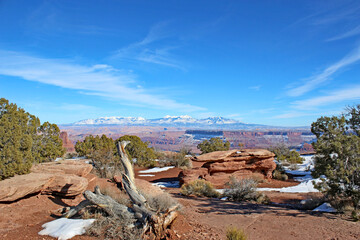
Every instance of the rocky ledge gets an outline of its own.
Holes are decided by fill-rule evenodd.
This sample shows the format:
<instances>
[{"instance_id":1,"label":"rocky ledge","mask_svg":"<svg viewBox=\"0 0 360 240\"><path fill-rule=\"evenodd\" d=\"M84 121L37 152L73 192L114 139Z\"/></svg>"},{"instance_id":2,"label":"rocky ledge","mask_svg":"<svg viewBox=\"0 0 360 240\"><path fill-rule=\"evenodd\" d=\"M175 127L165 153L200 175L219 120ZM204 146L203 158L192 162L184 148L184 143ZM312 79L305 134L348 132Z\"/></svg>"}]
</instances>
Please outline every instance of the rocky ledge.
<instances>
[{"instance_id":1,"label":"rocky ledge","mask_svg":"<svg viewBox=\"0 0 360 240\"><path fill-rule=\"evenodd\" d=\"M58 162L44 163L35 165L31 170L31 173L24 175L20 175L1 181L0 182L0 202L12 202L30 195L38 193L45 194L54 194L66 197L73 197L78 195L85 191L88 185L88 180L84 177L89 174L93 166L82 161L66 160Z\"/></svg>"},{"instance_id":2,"label":"rocky ledge","mask_svg":"<svg viewBox=\"0 0 360 240\"><path fill-rule=\"evenodd\" d=\"M205 163L201 167L184 170L179 174L180 183L182 184L190 182L197 179L204 179L212 183L216 187L223 187L224 184L229 181L229 177L233 176L239 179L252 178L271 179L273 170L277 167L274 161L274 154L268 150L262 149L243 149L245 150L240 150L218 151L205 154L195 157L192 160L196 162L201 162Z\"/></svg>"}]
</instances>

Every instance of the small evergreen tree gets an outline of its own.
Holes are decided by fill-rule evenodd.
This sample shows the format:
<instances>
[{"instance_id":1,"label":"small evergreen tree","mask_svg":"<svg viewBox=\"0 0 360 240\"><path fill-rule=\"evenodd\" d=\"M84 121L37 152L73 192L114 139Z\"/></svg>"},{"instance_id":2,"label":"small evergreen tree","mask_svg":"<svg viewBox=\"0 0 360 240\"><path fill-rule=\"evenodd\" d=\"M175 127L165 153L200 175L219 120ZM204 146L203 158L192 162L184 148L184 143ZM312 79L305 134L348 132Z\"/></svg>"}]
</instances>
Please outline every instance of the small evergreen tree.
<instances>
[{"instance_id":1,"label":"small evergreen tree","mask_svg":"<svg viewBox=\"0 0 360 240\"><path fill-rule=\"evenodd\" d=\"M155 166L156 165L156 161L155 160L157 156L153 148L149 148L147 142L143 142L138 136L130 135L125 135L115 140L116 144L119 142L124 141L130 141L130 143L126 146L126 150L128 155L130 159L132 158L136 158L136 163L138 166L151 167Z\"/></svg>"},{"instance_id":2,"label":"small evergreen tree","mask_svg":"<svg viewBox=\"0 0 360 240\"><path fill-rule=\"evenodd\" d=\"M323 174L326 178L317 187L322 191L331 197L341 199L351 199L355 212L360 206L360 138L359 134L360 124L360 104L355 107L349 107L347 114L341 116L323 117L319 118L316 122L312 123L311 128L312 133L316 135L317 141L312 144L316 151L314 171L312 173L314 177L321 177Z\"/></svg>"},{"instance_id":3,"label":"small evergreen tree","mask_svg":"<svg viewBox=\"0 0 360 240\"><path fill-rule=\"evenodd\" d=\"M75 149L79 156L83 156L90 157L91 153L95 151L102 150L107 151L111 150L115 155L116 151L116 149L113 138L108 138L104 133L101 137L97 136L90 135L86 137L83 141L78 141L75 145Z\"/></svg>"},{"instance_id":4,"label":"small evergreen tree","mask_svg":"<svg viewBox=\"0 0 360 240\"><path fill-rule=\"evenodd\" d=\"M29 172L33 162L38 162L47 161L63 155L64 153L59 135L59 129L55 124L45 123L40 126L40 120L35 116L30 114L23 109L1 97L0 102L0 180L13 176L16 174L24 174Z\"/></svg>"},{"instance_id":5,"label":"small evergreen tree","mask_svg":"<svg viewBox=\"0 0 360 240\"><path fill-rule=\"evenodd\" d=\"M208 153L216 151L222 151L229 150L230 146L230 142L229 141L225 141L225 143L221 138L217 137L214 137L216 138L212 138L209 140L205 140L197 145L197 148L200 149L202 154Z\"/></svg>"},{"instance_id":6,"label":"small evergreen tree","mask_svg":"<svg viewBox=\"0 0 360 240\"><path fill-rule=\"evenodd\" d=\"M268 148L268 150L274 153L277 160L277 161L282 162L286 162L294 164L297 163L302 163L303 161L303 159L298 152L294 150L290 150L285 144L279 144L279 145L272 147Z\"/></svg>"}]
</instances>

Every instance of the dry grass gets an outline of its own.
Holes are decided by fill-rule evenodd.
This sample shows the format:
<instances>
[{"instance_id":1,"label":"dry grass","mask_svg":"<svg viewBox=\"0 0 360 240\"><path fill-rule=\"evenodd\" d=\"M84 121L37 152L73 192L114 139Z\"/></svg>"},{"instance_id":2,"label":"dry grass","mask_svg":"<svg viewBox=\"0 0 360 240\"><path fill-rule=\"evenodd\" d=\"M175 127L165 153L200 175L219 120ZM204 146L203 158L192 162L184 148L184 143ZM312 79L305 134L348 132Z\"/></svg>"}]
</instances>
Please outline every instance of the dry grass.
<instances>
[{"instance_id":1,"label":"dry grass","mask_svg":"<svg viewBox=\"0 0 360 240\"><path fill-rule=\"evenodd\" d=\"M110 217L102 217L95 221L92 225L87 231L87 234L93 236L100 238L109 239L140 239L141 232L142 231L134 226L134 222L123 219L116 218Z\"/></svg>"},{"instance_id":2,"label":"dry grass","mask_svg":"<svg viewBox=\"0 0 360 240\"><path fill-rule=\"evenodd\" d=\"M108 186L100 188L101 193L109 196L119 203L123 205L129 206L131 203L129 198L127 194L121 191L117 188L115 187Z\"/></svg>"},{"instance_id":3,"label":"dry grass","mask_svg":"<svg viewBox=\"0 0 360 240\"><path fill-rule=\"evenodd\" d=\"M153 196L151 195L147 195L143 194L147 201L150 207L156 211L156 212L160 212L164 213L165 212L172 207L179 204L178 203L178 202L167 193L163 193L158 195Z\"/></svg>"},{"instance_id":4,"label":"dry grass","mask_svg":"<svg viewBox=\"0 0 360 240\"><path fill-rule=\"evenodd\" d=\"M211 183L206 181L202 179L198 179L200 180L196 180L187 184L182 185L180 192L184 195L188 196L191 195L202 196L209 197L213 197L217 198L220 197L220 193L219 193L216 191Z\"/></svg>"},{"instance_id":5,"label":"dry grass","mask_svg":"<svg viewBox=\"0 0 360 240\"><path fill-rule=\"evenodd\" d=\"M226 240L246 240L247 238L247 236L242 229L239 229L235 227L230 227L227 229L226 236Z\"/></svg>"},{"instance_id":6,"label":"dry grass","mask_svg":"<svg viewBox=\"0 0 360 240\"><path fill-rule=\"evenodd\" d=\"M256 191L257 186L257 182L252 179L241 179L239 180L234 177L230 177L230 182L226 183L227 188L225 190L223 195L234 201L255 201L258 203L263 203L265 204L269 202L269 198L264 194Z\"/></svg>"}]
</instances>

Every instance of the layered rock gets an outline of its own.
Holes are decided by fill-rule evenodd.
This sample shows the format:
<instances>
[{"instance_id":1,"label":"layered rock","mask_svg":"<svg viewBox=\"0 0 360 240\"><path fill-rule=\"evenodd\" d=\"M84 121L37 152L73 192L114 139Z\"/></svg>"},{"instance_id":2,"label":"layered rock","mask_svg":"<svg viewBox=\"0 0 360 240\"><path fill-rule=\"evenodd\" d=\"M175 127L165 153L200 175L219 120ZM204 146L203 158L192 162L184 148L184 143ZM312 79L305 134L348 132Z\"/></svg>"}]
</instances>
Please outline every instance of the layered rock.
<instances>
[{"instance_id":1,"label":"layered rock","mask_svg":"<svg viewBox=\"0 0 360 240\"><path fill-rule=\"evenodd\" d=\"M276 166L273 153L264 149L247 149L241 150L217 151L201 155L193 158L193 161L198 162L203 162L202 166L198 168L194 168L182 171L179 175L180 181L181 184L190 182L197 179L204 179L211 182L217 187L222 187L225 183L229 181L229 177L233 176L239 179L244 178L261 178L263 179L272 177L272 173Z\"/></svg>"},{"instance_id":2,"label":"layered rock","mask_svg":"<svg viewBox=\"0 0 360 240\"><path fill-rule=\"evenodd\" d=\"M40 193L45 194L54 194L66 197L72 197L80 194L84 192L88 185L88 180L84 177L92 170L92 166L83 162L67 161L46 163L35 165L31 170L32 172L28 174L15 176L11 178L0 181L0 202L16 201L29 195Z\"/></svg>"}]
</instances>

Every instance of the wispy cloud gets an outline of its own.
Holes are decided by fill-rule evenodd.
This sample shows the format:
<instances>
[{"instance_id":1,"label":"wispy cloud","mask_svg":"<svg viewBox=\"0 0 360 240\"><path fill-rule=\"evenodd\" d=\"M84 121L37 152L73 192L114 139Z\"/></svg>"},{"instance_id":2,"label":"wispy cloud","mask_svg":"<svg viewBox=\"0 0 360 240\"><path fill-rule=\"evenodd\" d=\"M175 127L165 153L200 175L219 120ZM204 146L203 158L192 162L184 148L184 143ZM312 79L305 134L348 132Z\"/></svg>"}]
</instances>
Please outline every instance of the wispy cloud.
<instances>
[{"instance_id":1,"label":"wispy cloud","mask_svg":"<svg viewBox=\"0 0 360 240\"><path fill-rule=\"evenodd\" d=\"M360 34L360 25L357 26L346 32L331 38L327 39L327 41L332 41L344 39L346 38L355 36Z\"/></svg>"},{"instance_id":2,"label":"wispy cloud","mask_svg":"<svg viewBox=\"0 0 360 240\"><path fill-rule=\"evenodd\" d=\"M360 46L354 49L354 50L337 62L331 65L321 72L321 73L313 75L313 76L307 79L305 79L305 81L301 86L290 89L287 93L290 96L294 96L294 97L303 95L304 94L315 89L320 85L330 80L330 77L341 69L356 62L360 60Z\"/></svg>"},{"instance_id":3,"label":"wispy cloud","mask_svg":"<svg viewBox=\"0 0 360 240\"><path fill-rule=\"evenodd\" d=\"M331 92L331 93L325 96L316 97L308 99L303 100L299 100L292 103L295 108L305 110L314 109L318 107L346 101L352 101L359 100L360 98L360 85L356 85L358 86L353 86L349 88L339 90Z\"/></svg>"},{"instance_id":4,"label":"wispy cloud","mask_svg":"<svg viewBox=\"0 0 360 240\"><path fill-rule=\"evenodd\" d=\"M58 107L62 110L69 111L94 111L99 110L98 108L93 106L80 104L73 104L65 103L61 105Z\"/></svg>"},{"instance_id":5,"label":"wispy cloud","mask_svg":"<svg viewBox=\"0 0 360 240\"><path fill-rule=\"evenodd\" d=\"M255 85L257 86L252 86L248 88L252 90L259 91L261 89L261 85Z\"/></svg>"},{"instance_id":6,"label":"wispy cloud","mask_svg":"<svg viewBox=\"0 0 360 240\"><path fill-rule=\"evenodd\" d=\"M70 89L78 90L82 93L100 96L115 100L123 104L145 106L160 109L170 109L189 112L205 110L204 108L188 104L178 102L163 95L151 93L149 89L138 88L134 75L122 70L115 69L108 65L100 64L92 66L80 65L71 60L49 59L37 57L17 52L5 51L0 51L0 74L3 75L18 77L28 80L57 86Z\"/></svg>"},{"instance_id":7,"label":"wispy cloud","mask_svg":"<svg viewBox=\"0 0 360 240\"><path fill-rule=\"evenodd\" d=\"M177 47L167 45L162 42L164 39L168 39L172 36L165 30L168 23L160 23L153 26L150 30L146 37L140 41L129 45L116 51L112 58L127 59L144 62L160 65L176 68L182 70L186 69L181 65L179 61L175 60L175 58L172 54L171 51Z\"/></svg>"}]
</instances>

